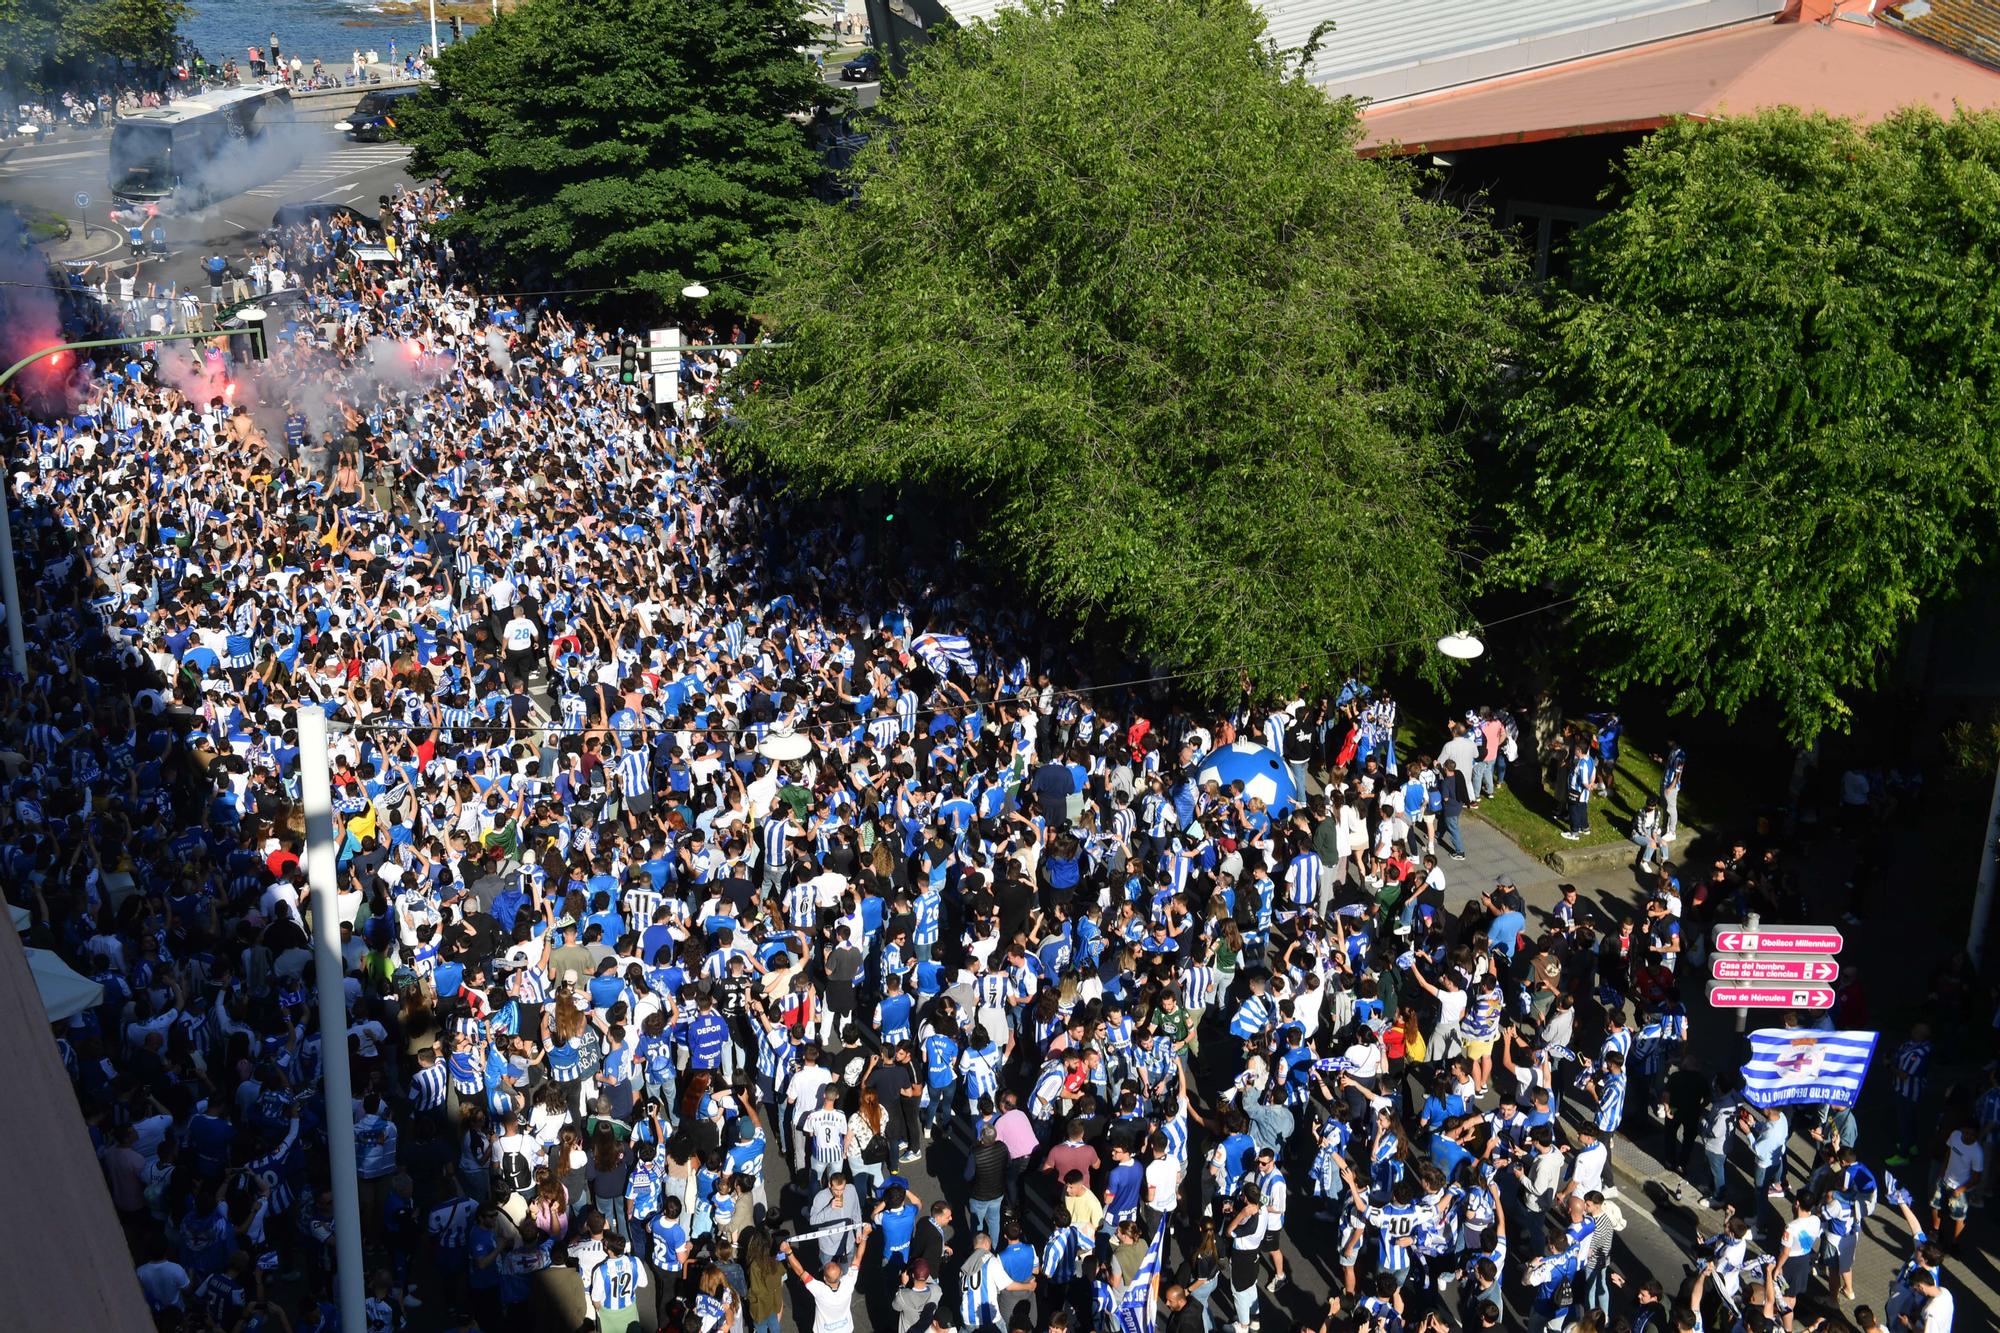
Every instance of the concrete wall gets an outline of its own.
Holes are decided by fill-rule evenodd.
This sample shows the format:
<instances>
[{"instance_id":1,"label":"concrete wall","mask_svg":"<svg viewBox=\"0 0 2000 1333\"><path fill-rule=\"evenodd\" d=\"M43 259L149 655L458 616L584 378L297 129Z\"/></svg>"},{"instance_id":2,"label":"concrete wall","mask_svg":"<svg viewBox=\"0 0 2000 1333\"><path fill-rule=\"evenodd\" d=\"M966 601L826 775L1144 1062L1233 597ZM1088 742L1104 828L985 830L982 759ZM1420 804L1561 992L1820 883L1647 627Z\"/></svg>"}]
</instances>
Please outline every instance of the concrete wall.
<instances>
[{"instance_id":1,"label":"concrete wall","mask_svg":"<svg viewBox=\"0 0 2000 1333\"><path fill-rule=\"evenodd\" d=\"M402 86L402 81L392 82L386 78L381 85L292 93L292 101L297 119L312 124L331 125L345 118L354 109L364 92L374 88Z\"/></svg>"},{"instance_id":2,"label":"concrete wall","mask_svg":"<svg viewBox=\"0 0 2000 1333\"><path fill-rule=\"evenodd\" d=\"M146 1333L153 1328L115 1212L68 1079L62 1068L20 938L10 926L0 926L0 1070L0 1140L12 1145L10 1205L0 1210L0 1328L11 1330L103 1330L109 1333Z\"/></svg>"}]
</instances>

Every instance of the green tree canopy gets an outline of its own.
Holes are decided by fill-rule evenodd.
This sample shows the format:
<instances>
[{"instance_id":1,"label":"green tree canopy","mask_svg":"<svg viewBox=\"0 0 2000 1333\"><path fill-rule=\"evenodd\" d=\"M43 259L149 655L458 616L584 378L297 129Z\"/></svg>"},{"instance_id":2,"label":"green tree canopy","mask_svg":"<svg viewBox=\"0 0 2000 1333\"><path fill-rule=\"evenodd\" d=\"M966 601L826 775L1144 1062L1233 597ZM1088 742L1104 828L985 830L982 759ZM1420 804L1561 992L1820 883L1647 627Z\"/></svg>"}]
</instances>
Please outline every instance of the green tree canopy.
<instances>
[{"instance_id":1,"label":"green tree canopy","mask_svg":"<svg viewBox=\"0 0 2000 1333\"><path fill-rule=\"evenodd\" d=\"M1610 685L1657 681L1678 690L1676 706L1736 712L1753 700L1769 700L1796 739L1844 723L1843 692L1872 682L1903 627L1993 537L2000 326L1992 306L2000 251L2000 118L1912 111L1871 128L1782 110L1740 119L1670 124L1633 150L1623 168L1627 202L1577 236L1575 293L1555 302L1546 356L1514 405L1510 443L1525 484L1512 507L1515 535L1499 569L1522 584L1551 579L1581 596L1576 624L1608 649Z\"/></svg>"},{"instance_id":2,"label":"green tree canopy","mask_svg":"<svg viewBox=\"0 0 2000 1333\"><path fill-rule=\"evenodd\" d=\"M826 89L799 50L812 38L803 0L529 0L440 55L437 84L399 118L399 132L413 144L419 171L446 171L467 204L448 224L455 233L480 241L515 277L549 279L577 288L630 286L661 303L676 301L681 286L700 278L719 302L741 302L764 265L768 240L794 220L820 168L799 119L826 98Z\"/></svg>"},{"instance_id":3,"label":"green tree canopy","mask_svg":"<svg viewBox=\"0 0 2000 1333\"><path fill-rule=\"evenodd\" d=\"M19 89L43 89L120 67L149 71L164 69L174 62L179 24L191 10L182 0L0 0L0 79Z\"/></svg>"},{"instance_id":4,"label":"green tree canopy","mask_svg":"<svg viewBox=\"0 0 2000 1333\"><path fill-rule=\"evenodd\" d=\"M808 488L914 483L977 497L987 548L1055 609L1112 623L1137 647L1174 662L1207 668L1325 652L1345 660L1387 640L1420 639L1451 628L1462 607L1457 574L1465 439L1510 334L1490 285L1512 280L1513 262L1480 219L1431 200L1408 164L1357 157L1358 113L1295 77L1247 0L1030 0L986 25L939 38L883 100L884 124L856 159L850 204L815 207L781 253L758 306L787 345L746 363L759 387L742 397L739 448Z\"/></svg>"}]
</instances>

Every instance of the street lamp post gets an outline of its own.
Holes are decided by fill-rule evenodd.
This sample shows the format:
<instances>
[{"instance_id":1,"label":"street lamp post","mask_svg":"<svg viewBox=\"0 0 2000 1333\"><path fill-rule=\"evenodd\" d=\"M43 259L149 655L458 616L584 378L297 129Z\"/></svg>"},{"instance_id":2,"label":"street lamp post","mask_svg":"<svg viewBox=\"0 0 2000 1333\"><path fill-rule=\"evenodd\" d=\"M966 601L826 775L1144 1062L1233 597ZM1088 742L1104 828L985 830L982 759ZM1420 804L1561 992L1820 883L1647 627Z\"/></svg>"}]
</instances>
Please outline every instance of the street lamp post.
<instances>
[{"instance_id":1,"label":"street lamp post","mask_svg":"<svg viewBox=\"0 0 2000 1333\"><path fill-rule=\"evenodd\" d=\"M306 866L311 902L322 1055L322 1081L334 1216L337 1294L342 1333L365 1333L365 1286L351 1076L349 1068L344 970L338 926L336 858L338 850L332 814L331 774L326 713L310 701L295 713L298 736L301 790L306 836Z\"/></svg>"},{"instance_id":2,"label":"street lamp post","mask_svg":"<svg viewBox=\"0 0 2000 1333\"><path fill-rule=\"evenodd\" d=\"M430 61L435 62L438 58L440 49L438 39L435 0L427 0L430 38Z\"/></svg>"}]
</instances>

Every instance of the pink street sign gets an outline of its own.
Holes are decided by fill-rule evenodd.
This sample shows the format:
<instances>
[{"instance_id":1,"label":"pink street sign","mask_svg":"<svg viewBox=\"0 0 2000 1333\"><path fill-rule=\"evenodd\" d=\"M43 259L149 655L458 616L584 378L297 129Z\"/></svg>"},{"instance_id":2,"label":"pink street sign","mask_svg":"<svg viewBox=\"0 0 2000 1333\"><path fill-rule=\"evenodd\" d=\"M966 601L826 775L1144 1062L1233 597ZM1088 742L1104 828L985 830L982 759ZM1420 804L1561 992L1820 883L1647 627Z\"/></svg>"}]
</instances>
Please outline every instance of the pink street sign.
<instances>
[{"instance_id":1,"label":"pink street sign","mask_svg":"<svg viewBox=\"0 0 2000 1333\"><path fill-rule=\"evenodd\" d=\"M1809 926L1781 926L1752 929L1741 926L1717 926L1713 937L1717 952L1806 955L1832 955L1840 952L1845 942L1837 929Z\"/></svg>"},{"instance_id":2,"label":"pink street sign","mask_svg":"<svg viewBox=\"0 0 2000 1333\"><path fill-rule=\"evenodd\" d=\"M1724 955L1711 957L1711 971L1714 979L1730 981L1804 983L1829 983L1837 979L1840 973L1839 964L1831 959L1769 959Z\"/></svg>"},{"instance_id":3,"label":"pink street sign","mask_svg":"<svg viewBox=\"0 0 2000 1333\"><path fill-rule=\"evenodd\" d=\"M1835 992L1829 987L1821 987L1716 983L1711 983L1708 995L1710 1006L1720 1008L1826 1010L1835 1004Z\"/></svg>"}]
</instances>

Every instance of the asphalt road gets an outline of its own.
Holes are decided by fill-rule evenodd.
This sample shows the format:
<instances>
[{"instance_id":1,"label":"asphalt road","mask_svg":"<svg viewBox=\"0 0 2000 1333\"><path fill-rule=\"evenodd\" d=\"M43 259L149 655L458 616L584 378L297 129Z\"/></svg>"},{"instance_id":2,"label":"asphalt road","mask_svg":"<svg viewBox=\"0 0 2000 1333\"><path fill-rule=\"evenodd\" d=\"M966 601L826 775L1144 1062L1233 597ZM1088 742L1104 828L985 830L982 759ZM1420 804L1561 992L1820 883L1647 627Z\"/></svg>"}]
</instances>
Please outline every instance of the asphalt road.
<instances>
[{"instance_id":1,"label":"asphalt road","mask_svg":"<svg viewBox=\"0 0 2000 1333\"><path fill-rule=\"evenodd\" d=\"M345 202L373 214L378 196L412 180L404 170L409 149L396 143L361 144L328 127L312 126L306 133L299 166L265 184L226 198L197 213L166 215L162 221L170 254L165 261L148 259L141 271L144 279L185 283L203 281L198 260L217 248L232 256L267 225L279 204L302 202ZM125 262L130 254L121 225L111 219L107 136L94 136L0 148L0 202L18 204L89 222L88 247L72 247L68 257ZM836 65L826 69L825 83L852 95L857 109L875 105L880 84L842 82ZM90 201L80 209L75 200L80 193Z\"/></svg>"},{"instance_id":2,"label":"asphalt road","mask_svg":"<svg viewBox=\"0 0 2000 1333\"><path fill-rule=\"evenodd\" d=\"M828 65L823 74L823 81L831 87L852 93L857 110L872 108L878 99L881 85L878 81L862 82L850 82L840 79L838 62Z\"/></svg>"},{"instance_id":3,"label":"asphalt road","mask_svg":"<svg viewBox=\"0 0 2000 1333\"><path fill-rule=\"evenodd\" d=\"M261 185L221 200L199 212L162 214L169 259L147 261L141 275L155 281L195 282L200 279L199 260L217 248L232 256L269 223L280 204L321 201L350 203L373 215L377 197L410 180L404 169L409 149L397 143L364 144L351 142L339 131L314 127L305 135L299 165ZM81 211L90 224L92 239L103 241L78 257L124 260L128 253L123 234L111 221L106 138L19 147L0 159L0 200L45 209L75 220ZM76 195L88 195L89 206L79 211Z\"/></svg>"}]
</instances>

